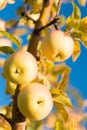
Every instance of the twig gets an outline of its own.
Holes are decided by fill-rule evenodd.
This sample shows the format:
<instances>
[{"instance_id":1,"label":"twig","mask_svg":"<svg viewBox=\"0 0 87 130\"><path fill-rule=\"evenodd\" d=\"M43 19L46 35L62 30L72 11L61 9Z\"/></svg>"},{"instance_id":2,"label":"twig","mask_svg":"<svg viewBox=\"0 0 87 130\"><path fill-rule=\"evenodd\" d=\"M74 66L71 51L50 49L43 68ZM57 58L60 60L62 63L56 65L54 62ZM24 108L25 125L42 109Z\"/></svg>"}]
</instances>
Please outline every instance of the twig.
<instances>
[{"instance_id":1,"label":"twig","mask_svg":"<svg viewBox=\"0 0 87 130\"><path fill-rule=\"evenodd\" d=\"M4 114L0 113L0 116L4 118L11 126L12 124L11 119L7 118Z\"/></svg>"}]
</instances>

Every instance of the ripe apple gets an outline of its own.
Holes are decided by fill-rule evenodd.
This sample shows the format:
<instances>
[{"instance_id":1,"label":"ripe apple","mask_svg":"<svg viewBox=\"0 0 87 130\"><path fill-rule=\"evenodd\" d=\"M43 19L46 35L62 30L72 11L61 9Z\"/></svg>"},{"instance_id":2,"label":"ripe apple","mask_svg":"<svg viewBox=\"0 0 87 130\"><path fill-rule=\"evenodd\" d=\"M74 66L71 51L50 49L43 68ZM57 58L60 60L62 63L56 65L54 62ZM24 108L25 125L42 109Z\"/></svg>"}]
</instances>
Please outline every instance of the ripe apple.
<instances>
[{"instance_id":1,"label":"ripe apple","mask_svg":"<svg viewBox=\"0 0 87 130\"><path fill-rule=\"evenodd\" d=\"M60 62L64 61L69 58L72 54L74 49L74 42L72 38L66 33L62 31L58 30L54 30L48 33L48 34L43 40L41 44L41 48L42 54L50 60L54 62Z\"/></svg>"},{"instance_id":2,"label":"ripe apple","mask_svg":"<svg viewBox=\"0 0 87 130\"><path fill-rule=\"evenodd\" d=\"M29 82L30 82L35 79L38 71L37 62L33 55L30 53L26 51L20 50L19 50L15 52L6 59L4 64L3 67L3 72L6 78L7 79L14 83L19 84L23 84Z\"/></svg>"},{"instance_id":3,"label":"ripe apple","mask_svg":"<svg viewBox=\"0 0 87 130\"><path fill-rule=\"evenodd\" d=\"M8 80L6 80L6 84L5 93L8 94L14 95L15 94L15 90L17 86L17 84L13 83Z\"/></svg>"},{"instance_id":4,"label":"ripe apple","mask_svg":"<svg viewBox=\"0 0 87 130\"><path fill-rule=\"evenodd\" d=\"M31 83L27 85L19 92L18 99L18 107L21 113L26 117L33 121L36 121L41 120L47 117L51 111L53 107L53 102L52 97L49 91L46 87L46 86L43 85L39 83Z\"/></svg>"}]
</instances>

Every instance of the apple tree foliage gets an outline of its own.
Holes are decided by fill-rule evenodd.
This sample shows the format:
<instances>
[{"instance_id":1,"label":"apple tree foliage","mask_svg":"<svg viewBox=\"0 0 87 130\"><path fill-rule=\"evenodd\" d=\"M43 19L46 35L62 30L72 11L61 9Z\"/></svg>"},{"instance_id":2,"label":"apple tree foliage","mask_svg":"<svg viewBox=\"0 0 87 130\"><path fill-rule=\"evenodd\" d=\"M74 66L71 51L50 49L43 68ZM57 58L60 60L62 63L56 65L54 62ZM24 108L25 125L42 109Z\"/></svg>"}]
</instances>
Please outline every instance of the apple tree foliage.
<instances>
[{"instance_id":1,"label":"apple tree foliage","mask_svg":"<svg viewBox=\"0 0 87 130\"><path fill-rule=\"evenodd\" d=\"M0 66L3 70L3 65L7 57L16 51L20 49L22 49L29 52L33 54L37 60L38 64L39 71L38 74L38 82L48 86L52 86L50 88L50 93L51 93L54 105L53 111L43 120L36 122L31 121L27 118L26 121L21 119L21 115L18 110L17 105L18 104L12 105L14 101L15 103L17 99L17 95L16 91L15 93L11 95L11 101L9 105L8 106L4 106L0 108L0 129L3 130L11 130L11 126L13 130L25 130L25 126L27 130L43 130L48 128L48 130L52 129L55 130L85 130L85 126L82 126L81 122L87 119L86 115L83 111L87 104L87 102L82 99L79 95L78 91L77 91L72 88L68 88L69 79L69 75L71 71L71 68L64 62L55 63L50 61L42 56L40 50L40 45L42 40L46 36L49 31L57 30L61 30L65 32L68 32L73 39L74 41L74 50L72 56L72 62L76 62L77 58L80 56L81 50L81 43L86 49L87 47L87 16L81 18L81 11L77 4L76 4L74 0L23 0L23 6L21 6L16 10L16 14L18 18L19 19L10 19L7 21L2 20L4 19L0 19L0 55L4 55L6 57L4 58L0 58ZM62 4L66 4L66 7L68 2L72 5L72 11L71 15L66 18L65 17L64 15L60 15L60 11ZM0 0L0 11L4 10L4 8L10 4L15 4L16 6L16 0ZM70 99L70 98L67 93L68 90L69 94L69 95L75 97L80 107L80 111L79 108L77 113L76 111L75 113L73 104ZM86 0L78 0L79 5L84 7L86 4ZM22 40L22 36L26 35L27 43L21 44ZM12 123L13 119L14 121L13 110L15 114L15 124L14 124L16 127L13 126L13 121ZM5 78L4 74L2 73L1 73L3 78ZM5 91L6 94L9 94L9 92ZM28 32L28 30L31 30L31 33ZM16 89L18 90L18 86ZM16 112L18 112L18 116L17 114Z\"/></svg>"}]
</instances>

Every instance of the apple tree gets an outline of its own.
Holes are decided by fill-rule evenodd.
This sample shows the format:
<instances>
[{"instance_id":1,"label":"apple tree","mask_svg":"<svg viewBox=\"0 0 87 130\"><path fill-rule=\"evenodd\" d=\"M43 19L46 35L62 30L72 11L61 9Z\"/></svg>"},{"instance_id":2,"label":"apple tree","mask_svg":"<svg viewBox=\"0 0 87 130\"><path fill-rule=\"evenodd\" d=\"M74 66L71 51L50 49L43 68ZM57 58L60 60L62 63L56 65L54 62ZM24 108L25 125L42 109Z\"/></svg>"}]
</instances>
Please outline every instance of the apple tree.
<instances>
[{"instance_id":1,"label":"apple tree","mask_svg":"<svg viewBox=\"0 0 87 130\"><path fill-rule=\"evenodd\" d=\"M72 58L72 62L76 62L81 53L81 49L80 44L87 48L87 16L81 18L81 11L78 5L83 6L83 9L86 4L86 0L78 0L77 5L74 0L21 0L22 6L19 6L15 11L18 19L12 18L6 21L0 18L0 62L1 74L5 81L5 94L10 96L10 100L8 105L0 108L0 130L86 130L82 123L83 120L87 119L86 113L82 110L87 106L87 102L82 100L82 97L80 97L79 92L73 89L68 87L69 79L69 75L72 69L64 62L70 58ZM60 16L60 11L62 7L62 4L66 4L66 8L67 7L66 3L70 3L72 7L72 11L71 15L66 18L63 14ZM16 0L0 0L0 11L4 10L9 4L16 5ZM73 103L70 97L74 96L80 106L80 110L78 107L78 112L75 112ZM27 44L23 39L23 35L27 40ZM67 91L69 94L68 96Z\"/></svg>"}]
</instances>

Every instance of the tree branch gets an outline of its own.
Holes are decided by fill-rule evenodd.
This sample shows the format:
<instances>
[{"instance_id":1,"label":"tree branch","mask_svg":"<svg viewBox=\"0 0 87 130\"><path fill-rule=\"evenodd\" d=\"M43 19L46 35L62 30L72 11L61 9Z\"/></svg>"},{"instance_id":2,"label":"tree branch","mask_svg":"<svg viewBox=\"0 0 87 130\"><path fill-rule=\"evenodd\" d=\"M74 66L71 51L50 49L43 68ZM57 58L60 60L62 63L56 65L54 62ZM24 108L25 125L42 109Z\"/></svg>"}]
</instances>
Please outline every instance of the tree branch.
<instances>
[{"instance_id":1,"label":"tree branch","mask_svg":"<svg viewBox=\"0 0 87 130\"><path fill-rule=\"evenodd\" d=\"M39 20L36 22L35 28L33 32L32 36L29 42L27 51L28 51L34 55L36 57L37 57L36 52L38 43L40 39L41 33L39 32L35 32L35 30L40 28L46 25L50 16L51 9L53 4L54 0L44 0L43 8L42 9Z\"/></svg>"},{"instance_id":2,"label":"tree branch","mask_svg":"<svg viewBox=\"0 0 87 130\"><path fill-rule=\"evenodd\" d=\"M26 126L26 119L19 110L18 108L17 101L18 95L20 91L20 85L18 85L16 89L15 94L13 98L13 105L12 109L13 107L12 112L12 130L25 130Z\"/></svg>"}]
</instances>

